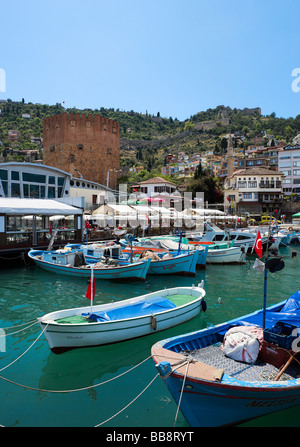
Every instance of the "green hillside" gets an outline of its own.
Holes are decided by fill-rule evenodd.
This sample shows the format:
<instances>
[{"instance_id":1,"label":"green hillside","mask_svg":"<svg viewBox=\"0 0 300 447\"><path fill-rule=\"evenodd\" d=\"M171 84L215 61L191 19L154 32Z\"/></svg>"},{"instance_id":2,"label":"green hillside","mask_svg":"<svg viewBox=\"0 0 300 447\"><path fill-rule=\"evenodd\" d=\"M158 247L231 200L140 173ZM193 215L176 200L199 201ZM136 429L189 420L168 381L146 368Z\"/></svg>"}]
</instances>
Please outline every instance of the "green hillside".
<instances>
[{"instance_id":1,"label":"green hillside","mask_svg":"<svg viewBox=\"0 0 300 447\"><path fill-rule=\"evenodd\" d=\"M184 121L180 121L175 117L161 117L159 113L155 115L137 113L133 111L122 111L118 109L88 109L82 110L74 109L66 109L59 104L51 105L27 103L23 100L19 102L1 100L0 105L0 137L2 154L7 155L7 161L18 156L7 154L7 148L22 149L39 149L42 157L42 148L35 143L31 142L30 137L42 137L42 119L65 111L73 112L99 114L119 122L121 131L121 165L126 166L132 166L136 164L143 164L149 170L160 170L168 153L176 153L183 151L188 154L211 150L221 153L225 150L221 139L230 131L239 132L245 137L244 141L236 139L236 144L246 147L250 142L251 138L265 136L277 140L285 139L289 143L300 131L300 115L294 118L278 118L273 114L266 116L262 116L259 109L249 109L239 110L221 106L197 113ZM9 130L17 130L20 134L19 141L11 142L8 137ZM22 114L29 114L30 118L22 118Z\"/></svg>"}]
</instances>

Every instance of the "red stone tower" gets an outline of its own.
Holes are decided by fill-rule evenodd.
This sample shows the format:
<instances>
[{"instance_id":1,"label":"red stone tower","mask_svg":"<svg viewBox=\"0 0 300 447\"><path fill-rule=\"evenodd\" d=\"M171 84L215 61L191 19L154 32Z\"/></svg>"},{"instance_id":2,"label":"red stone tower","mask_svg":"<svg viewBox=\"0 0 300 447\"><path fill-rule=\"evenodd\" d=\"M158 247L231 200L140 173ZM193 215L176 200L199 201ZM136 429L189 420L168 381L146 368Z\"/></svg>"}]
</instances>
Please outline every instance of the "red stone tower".
<instances>
[{"instance_id":1,"label":"red stone tower","mask_svg":"<svg viewBox=\"0 0 300 447\"><path fill-rule=\"evenodd\" d=\"M45 165L52 166L70 173L75 177L79 177L81 175L84 179L96 182L106 186L107 174L111 170L109 177L109 187L114 188L120 173L120 128L119 123L98 115L92 115L68 113L62 113L43 120L43 161Z\"/></svg>"}]
</instances>

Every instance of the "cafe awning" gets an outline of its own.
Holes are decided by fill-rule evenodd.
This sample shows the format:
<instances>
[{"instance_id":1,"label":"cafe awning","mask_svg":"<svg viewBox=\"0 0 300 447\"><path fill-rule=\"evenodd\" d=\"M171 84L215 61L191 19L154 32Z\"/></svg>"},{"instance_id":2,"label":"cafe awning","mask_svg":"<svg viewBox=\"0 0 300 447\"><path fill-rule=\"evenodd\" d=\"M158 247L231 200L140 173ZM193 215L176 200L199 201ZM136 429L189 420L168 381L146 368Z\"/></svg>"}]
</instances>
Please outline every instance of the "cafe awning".
<instances>
[{"instance_id":1,"label":"cafe awning","mask_svg":"<svg viewBox=\"0 0 300 447\"><path fill-rule=\"evenodd\" d=\"M17 215L83 215L83 210L66 204L55 200L45 199L34 199L12 198L0 198L0 214Z\"/></svg>"}]
</instances>

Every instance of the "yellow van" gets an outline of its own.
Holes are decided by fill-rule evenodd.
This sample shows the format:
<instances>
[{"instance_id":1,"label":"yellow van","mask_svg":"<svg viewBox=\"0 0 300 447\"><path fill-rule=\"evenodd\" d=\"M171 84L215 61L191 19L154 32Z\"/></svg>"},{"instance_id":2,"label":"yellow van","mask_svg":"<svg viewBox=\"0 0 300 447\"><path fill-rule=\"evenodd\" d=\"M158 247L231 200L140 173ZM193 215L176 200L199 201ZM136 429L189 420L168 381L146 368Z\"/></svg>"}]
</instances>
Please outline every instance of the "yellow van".
<instances>
[{"instance_id":1,"label":"yellow van","mask_svg":"<svg viewBox=\"0 0 300 447\"><path fill-rule=\"evenodd\" d=\"M274 217L268 216L262 216L260 224L268 224L271 220L275 220L277 223L280 224L281 224L281 221L279 220L277 220L276 221Z\"/></svg>"}]
</instances>

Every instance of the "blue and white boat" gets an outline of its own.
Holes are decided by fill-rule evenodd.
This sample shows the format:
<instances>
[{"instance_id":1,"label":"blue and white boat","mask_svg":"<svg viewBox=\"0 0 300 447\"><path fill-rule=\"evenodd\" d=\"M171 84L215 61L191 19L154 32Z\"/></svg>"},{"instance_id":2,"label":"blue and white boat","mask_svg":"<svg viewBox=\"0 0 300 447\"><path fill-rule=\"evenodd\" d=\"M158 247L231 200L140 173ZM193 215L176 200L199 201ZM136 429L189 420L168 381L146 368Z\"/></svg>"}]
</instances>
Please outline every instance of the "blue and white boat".
<instances>
[{"instance_id":1,"label":"blue and white boat","mask_svg":"<svg viewBox=\"0 0 300 447\"><path fill-rule=\"evenodd\" d=\"M300 368L299 363L300 339L299 335L300 319L300 289L286 300L264 309L216 326L160 341L152 347L152 357L161 376L190 426L229 426L292 407L300 404ZM239 357L231 355L233 351L240 350ZM227 343L231 336L236 337L229 342L229 352Z\"/></svg>"},{"instance_id":2,"label":"blue and white boat","mask_svg":"<svg viewBox=\"0 0 300 447\"><path fill-rule=\"evenodd\" d=\"M196 265L198 258L198 253L194 251L189 253L183 253L178 255L172 254L166 254L163 256L156 253L152 253L155 259L151 259L151 262L149 267L148 274L153 275L159 275L172 274L188 276L196 276ZM139 259L140 260L144 259L142 254L137 258L132 258L135 260ZM151 251L145 251L145 256L147 256L147 253L152 254ZM121 263L125 262L120 260L120 264ZM126 263L130 262L127 259Z\"/></svg>"},{"instance_id":3,"label":"blue and white boat","mask_svg":"<svg viewBox=\"0 0 300 447\"><path fill-rule=\"evenodd\" d=\"M91 274L91 267L93 267L95 279L115 280L136 279L144 280L149 268L151 260L129 263L125 265L121 265L115 260L107 262L103 261L87 263L83 253L80 249L73 249L69 247L61 250L50 251L36 250L30 250L27 256L43 269L57 274L61 274L75 277L90 278Z\"/></svg>"},{"instance_id":4,"label":"blue and white boat","mask_svg":"<svg viewBox=\"0 0 300 447\"><path fill-rule=\"evenodd\" d=\"M131 248L129 245L125 245L124 240L122 243L122 250L124 254L129 254L132 250L133 254L140 254L146 250L151 250L160 256L162 256L167 253L173 256L177 256L183 254L189 254L195 252L197 257L196 264L196 268L202 269L206 269L206 263L208 250L209 246L202 246L192 247L187 244L184 244L172 238L165 237L156 240L151 238L146 239L142 242L137 241L133 241Z\"/></svg>"},{"instance_id":5,"label":"blue and white boat","mask_svg":"<svg viewBox=\"0 0 300 447\"><path fill-rule=\"evenodd\" d=\"M196 264L198 260L198 253L194 252L188 252L177 255L173 253L171 254L166 252L160 253L153 253L150 248L148 253L153 255L147 274L153 275L170 274L178 274L188 276L195 276L196 272ZM69 244L64 248L76 248L81 251L82 251L87 262L98 262L103 256L117 260L120 265L128 265L131 261L131 252L123 253L120 245L112 243L95 243L91 244ZM132 262L139 262L146 259L144 256L148 254L146 250L139 255L132 256Z\"/></svg>"}]
</instances>

